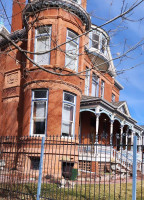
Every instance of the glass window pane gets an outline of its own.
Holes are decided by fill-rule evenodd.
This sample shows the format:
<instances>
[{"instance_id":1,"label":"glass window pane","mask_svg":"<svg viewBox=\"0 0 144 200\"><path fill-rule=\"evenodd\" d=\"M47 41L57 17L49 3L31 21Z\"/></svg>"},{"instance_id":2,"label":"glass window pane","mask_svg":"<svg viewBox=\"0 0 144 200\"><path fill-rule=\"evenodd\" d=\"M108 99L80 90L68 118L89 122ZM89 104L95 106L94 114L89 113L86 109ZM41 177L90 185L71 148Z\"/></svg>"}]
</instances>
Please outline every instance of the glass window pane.
<instances>
[{"instance_id":1,"label":"glass window pane","mask_svg":"<svg viewBox=\"0 0 144 200\"><path fill-rule=\"evenodd\" d=\"M70 136L70 138L73 134L74 118L75 106L74 102L75 104L75 96L66 92L64 92L64 98L63 100L71 103L67 103L63 102L62 118L62 136ZM72 103L74 104L69 104Z\"/></svg>"},{"instance_id":2,"label":"glass window pane","mask_svg":"<svg viewBox=\"0 0 144 200\"><path fill-rule=\"evenodd\" d=\"M99 35L98 35L94 33L92 35L92 40L96 40L95 41L99 42Z\"/></svg>"},{"instance_id":3,"label":"glass window pane","mask_svg":"<svg viewBox=\"0 0 144 200\"><path fill-rule=\"evenodd\" d=\"M98 42L92 41L92 47L98 49Z\"/></svg>"},{"instance_id":4,"label":"glass window pane","mask_svg":"<svg viewBox=\"0 0 144 200\"><path fill-rule=\"evenodd\" d=\"M72 122L64 122L63 120L62 127L62 136L72 136Z\"/></svg>"},{"instance_id":5,"label":"glass window pane","mask_svg":"<svg viewBox=\"0 0 144 200\"><path fill-rule=\"evenodd\" d=\"M66 47L67 51L68 54L76 56L77 54L77 44L73 42L69 42L68 44L67 42L67 49Z\"/></svg>"},{"instance_id":6,"label":"glass window pane","mask_svg":"<svg viewBox=\"0 0 144 200\"><path fill-rule=\"evenodd\" d=\"M37 34L41 34L45 33L49 34L50 32L50 27L46 26L40 26L42 27L38 27L37 30Z\"/></svg>"},{"instance_id":7,"label":"glass window pane","mask_svg":"<svg viewBox=\"0 0 144 200\"><path fill-rule=\"evenodd\" d=\"M72 70L75 70L76 72L77 68L78 54L78 39L75 40L70 42L69 41L66 45L66 49L65 62L66 67ZM73 38L77 36L75 33L68 30L68 34L67 41L68 41Z\"/></svg>"},{"instance_id":8,"label":"glass window pane","mask_svg":"<svg viewBox=\"0 0 144 200\"><path fill-rule=\"evenodd\" d=\"M31 163L31 169L35 170L39 170L40 157L30 157Z\"/></svg>"},{"instance_id":9,"label":"glass window pane","mask_svg":"<svg viewBox=\"0 0 144 200\"><path fill-rule=\"evenodd\" d=\"M34 91L34 98L47 98L47 91L43 91L42 90L38 91Z\"/></svg>"},{"instance_id":10,"label":"glass window pane","mask_svg":"<svg viewBox=\"0 0 144 200\"><path fill-rule=\"evenodd\" d=\"M67 121L73 121L73 110L74 110L73 106L66 104L64 104L63 113L63 119Z\"/></svg>"},{"instance_id":11,"label":"glass window pane","mask_svg":"<svg viewBox=\"0 0 144 200\"><path fill-rule=\"evenodd\" d=\"M68 37L72 39L76 37L78 35L73 32L72 31L68 31ZM78 38L73 41L77 42L78 40Z\"/></svg>"},{"instance_id":12,"label":"glass window pane","mask_svg":"<svg viewBox=\"0 0 144 200\"><path fill-rule=\"evenodd\" d=\"M40 121L34 121L34 134L39 134L37 135L41 134L45 134L45 119L44 121L40 120L42 121L38 120Z\"/></svg>"},{"instance_id":13,"label":"glass window pane","mask_svg":"<svg viewBox=\"0 0 144 200\"><path fill-rule=\"evenodd\" d=\"M77 66L77 58L66 55L65 58L66 59L65 63L66 67L72 70L75 70L76 72Z\"/></svg>"},{"instance_id":14,"label":"glass window pane","mask_svg":"<svg viewBox=\"0 0 144 200\"><path fill-rule=\"evenodd\" d=\"M32 117L41 118L45 118L46 110L46 102L40 102L42 101L38 102L34 102L34 116Z\"/></svg>"},{"instance_id":15,"label":"glass window pane","mask_svg":"<svg viewBox=\"0 0 144 200\"><path fill-rule=\"evenodd\" d=\"M92 96L96 96L96 87L95 83L92 83Z\"/></svg>"},{"instance_id":16,"label":"glass window pane","mask_svg":"<svg viewBox=\"0 0 144 200\"><path fill-rule=\"evenodd\" d=\"M36 52L44 52L49 50L50 48L50 39L47 37L41 37L37 39L37 47ZM37 59L37 63L42 65L50 63L49 62L49 53L43 53L45 54L37 55L36 54Z\"/></svg>"},{"instance_id":17,"label":"glass window pane","mask_svg":"<svg viewBox=\"0 0 144 200\"><path fill-rule=\"evenodd\" d=\"M74 103L74 95L70 94L65 92L64 95L64 100L67 101Z\"/></svg>"}]
</instances>

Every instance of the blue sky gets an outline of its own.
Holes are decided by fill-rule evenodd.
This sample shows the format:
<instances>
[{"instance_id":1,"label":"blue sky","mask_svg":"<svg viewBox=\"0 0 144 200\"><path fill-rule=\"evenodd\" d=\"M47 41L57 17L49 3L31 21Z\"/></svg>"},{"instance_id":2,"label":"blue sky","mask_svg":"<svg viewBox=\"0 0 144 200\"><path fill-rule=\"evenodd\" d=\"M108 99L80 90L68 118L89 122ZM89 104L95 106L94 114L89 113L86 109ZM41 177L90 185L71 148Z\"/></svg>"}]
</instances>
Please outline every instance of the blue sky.
<instances>
[{"instance_id":1,"label":"blue sky","mask_svg":"<svg viewBox=\"0 0 144 200\"><path fill-rule=\"evenodd\" d=\"M138 65L138 66L131 70L129 70L124 73L117 76L117 80L124 86L124 90L120 94L120 100L126 100L128 104L131 115L135 120L137 120L140 125L144 124L144 66L144 45L138 48L134 51L128 54L128 57L121 61L118 60L114 61L115 66L118 71ZM134 10L128 18L135 21L123 21L120 19L110 24L103 27L111 36L111 41L110 45L112 53L113 58L118 55L122 55L124 50L128 49L144 38L144 21L138 22L137 19L144 17L144 13L143 10L144 6L144 2ZM108 20L120 14L122 4L122 0L100 0L102 1L94 0L87 0L88 12L92 14L92 22L97 25L101 25ZM4 6L5 6L9 19L11 20L11 8L12 0L2 0ZM133 0L127 0L125 5L128 7L135 1ZM7 20L5 20L5 25L9 30L9 24ZM1 4L0 6L0 12L2 9Z\"/></svg>"}]
</instances>

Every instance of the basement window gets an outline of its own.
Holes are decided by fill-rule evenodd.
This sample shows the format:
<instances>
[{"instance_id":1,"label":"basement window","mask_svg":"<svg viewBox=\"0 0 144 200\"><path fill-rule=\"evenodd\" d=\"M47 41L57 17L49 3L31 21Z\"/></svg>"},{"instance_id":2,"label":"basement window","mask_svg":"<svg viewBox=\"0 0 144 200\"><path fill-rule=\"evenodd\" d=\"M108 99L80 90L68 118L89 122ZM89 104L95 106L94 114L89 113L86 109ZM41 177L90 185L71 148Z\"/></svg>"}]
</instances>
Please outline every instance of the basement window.
<instances>
[{"instance_id":1,"label":"basement window","mask_svg":"<svg viewBox=\"0 0 144 200\"><path fill-rule=\"evenodd\" d=\"M30 169L35 170L39 170L40 158L41 157L30 157L31 162Z\"/></svg>"}]
</instances>

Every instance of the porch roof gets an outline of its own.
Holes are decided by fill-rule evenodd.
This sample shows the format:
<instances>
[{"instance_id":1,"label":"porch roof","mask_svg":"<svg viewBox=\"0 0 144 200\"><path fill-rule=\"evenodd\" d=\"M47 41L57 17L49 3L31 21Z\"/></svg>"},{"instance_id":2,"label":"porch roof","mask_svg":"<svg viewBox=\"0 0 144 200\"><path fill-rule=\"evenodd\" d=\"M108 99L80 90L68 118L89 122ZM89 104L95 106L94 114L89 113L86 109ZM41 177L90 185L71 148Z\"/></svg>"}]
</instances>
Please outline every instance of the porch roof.
<instances>
[{"instance_id":1,"label":"porch roof","mask_svg":"<svg viewBox=\"0 0 144 200\"><path fill-rule=\"evenodd\" d=\"M83 108L88 109L86 108L91 109L91 108L93 109L98 106L100 106L106 109L112 113L113 114L117 113L120 116L127 121L128 121L133 124L139 127L140 126L136 125L137 121L132 118L131 116L124 113L119 110L119 107L123 105L127 101L112 102L111 103L101 98L97 97L87 96L83 95L81 99L80 107L83 109Z\"/></svg>"}]
</instances>

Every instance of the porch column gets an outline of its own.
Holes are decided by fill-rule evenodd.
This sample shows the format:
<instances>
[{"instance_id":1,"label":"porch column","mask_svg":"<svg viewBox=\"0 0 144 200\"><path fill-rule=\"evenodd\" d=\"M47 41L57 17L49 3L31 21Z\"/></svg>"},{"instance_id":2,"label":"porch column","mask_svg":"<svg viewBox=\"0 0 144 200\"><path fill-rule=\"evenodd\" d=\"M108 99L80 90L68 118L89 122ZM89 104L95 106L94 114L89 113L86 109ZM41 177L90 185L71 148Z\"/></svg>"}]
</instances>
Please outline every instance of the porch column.
<instances>
[{"instance_id":1,"label":"porch column","mask_svg":"<svg viewBox=\"0 0 144 200\"><path fill-rule=\"evenodd\" d=\"M110 145L112 145L113 133L113 126L114 120L111 120L110 129Z\"/></svg>"},{"instance_id":2,"label":"porch column","mask_svg":"<svg viewBox=\"0 0 144 200\"><path fill-rule=\"evenodd\" d=\"M122 148L123 142L123 127L125 126L121 125L120 130L120 148Z\"/></svg>"},{"instance_id":3,"label":"porch column","mask_svg":"<svg viewBox=\"0 0 144 200\"><path fill-rule=\"evenodd\" d=\"M99 118L100 114L98 113L96 113L96 141L95 139L96 143L97 145L98 143L98 137L99 123Z\"/></svg>"}]
</instances>

